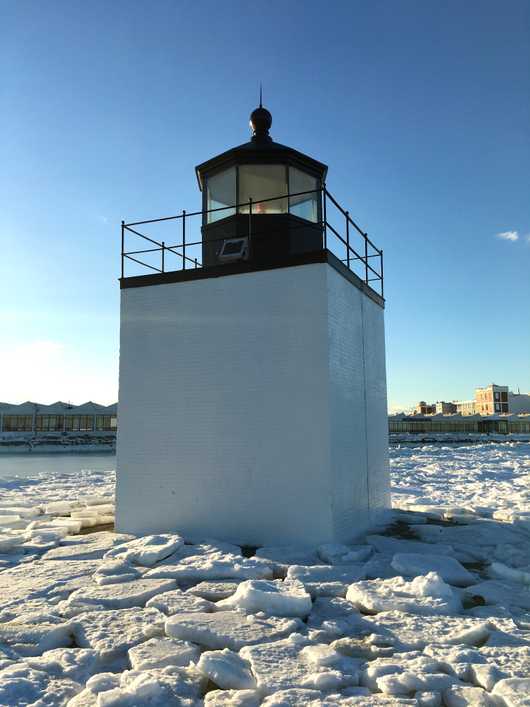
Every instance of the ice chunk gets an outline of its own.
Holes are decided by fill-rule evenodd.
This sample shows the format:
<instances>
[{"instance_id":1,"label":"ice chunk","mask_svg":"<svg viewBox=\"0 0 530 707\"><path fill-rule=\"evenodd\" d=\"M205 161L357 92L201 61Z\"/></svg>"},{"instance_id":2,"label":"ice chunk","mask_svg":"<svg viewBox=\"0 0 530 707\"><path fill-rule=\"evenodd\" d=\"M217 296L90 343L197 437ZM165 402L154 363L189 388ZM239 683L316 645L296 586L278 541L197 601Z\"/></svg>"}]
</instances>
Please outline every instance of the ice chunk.
<instances>
[{"instance_id":1,"label":"ice chunk","mask_svg":"<svg viewBox=\"0 0 530 707\"><path fill-rule=\"evenodd\" d=\"M2 533L0 536L0 553L8 553L20 551L21 546L24 542L25 538L23 534L7 533Z\"/></svg>"},{"instance_id":2,"label":"ice chunk","mask_svg":"<svg viewBox=\"0 0 530 707\"><path fill-rule=\"evenodd\" d=\"M323 704L322 700L324 696L321 691L313 689L295 688L280 690L265 698L262 705L266 707L306 707L310 705L318 704L319 706Z\"/></svg>"},{"instance_id":3,"label":"ice chunk","mask_svg":"<svg viewBox=\"0 0 530 707\"><path fill-rule=\"evenodd\" d=\"M162 534L160 535L152 535L141 537L108 550L104 556L105 559L119 559L146 567L151 567L161 560L169 556L184 544L184 540L180 535L172 534Z\"/></svg>"},{"instance_id":4,"label":"ice chunk","mask_svg":"<svg viewBox=\"0 0 530 707\"><path fill-rule=\"evenodd\" d=\"M476 581L474 576L467 570L455 559L449 556L431 554L429 555L418 553L399 553L394 555L392 562L392 567L398 572L408 577L422 575L432 572L436 572L446 583L458 586L468 586Z\"/></svg>"},{"instance_id":5,"label":"ice chunk","mask_svg":"<svg viewBox=\"0 0 530 707\"><path fill-rule=\"evenodd\" d=\"M443 555L454 555L454 548L448 544L439 543L433 544L413 540L399 539L387 536L377 535L367 535L366 542L380 552L393 554L400 553L412 554ZM419 526L419 530L423 530L423 528L428 526Z\"/></svg>"},{"instance_id":6,"label":"ice chunk","mask_svg":"<svg viewBox=\"0 0 530 707\"><path fill-rule=\"evenodd\" d=\"M98 694L108 692L119 687L121 675L107 672L95 675L88 680L84 689L67 703L67 707L97 707L102 704L98 700Z\"/></svg>"},{"instance_id":7,"label":"ice chunk","mask_svg":"<svg viewBox=\"0 0 530 707\"><path fill-rule=\"evenodd\" d=\"M317 552L319 557L325 562L334 565L338 565L364 562L373 552L373 547L369 545L362 545L348 546L340 544L325 544L318 547Z\"/></svg>"},{"instance_id":8,"label":"ice chunk","mask_svg":"<svg viewBox=\"0 0 530 707\"><path fill-rule=\"evenodd\" d=\"M26 663L22 662L8 666L0 671L0 704L19 707L29 706L62 705L66 704L70 698L80 691L81 685L69 679L52 679L48 673L30 668Z\"/></svg>"},{"instance_id":9,"label":"ice chunk","mask_svg":"<svg viewBox=\"0 0 530 707\"><path fill-rule=\"evenodd\" d=\"M84 613L76 617L72 624L77 644L81 647L92 648L98 652L104 660L113 660L134 646L150 638L163 635L163 629L164 615L155 609L139 609L135 608L110 611L96 611Z\"/></svg>"},{"instance_id":10,"label":"ice chunk","mask_svg":"<svg viewBox=\"0 0 530 707\"><path fill-rule=\"evenodd\" d=\"M119 686L108 691L99 693L97 704L103 707L138 707L143 704L152 707L166 707L170 705L192 706L196 704L196 700L205 687L205 681L202 675L192 667L180 667L170 666L165 668L140 671L126 671L121 674Z\"/></svg>"},{"instance_id":11,"label":"ice chunk","mask_svg":"<svg viewBox=\"0 0 530 707\"><path fill-rule=\"evenodd\" d=\"M173 637L194 642L211 649L221 649L226 647L232 650L237 651L244 646L276 640L299 629L300 625L299 620L273 617L267 618L260 618L254 615L246 616L238 612L230 612L224 611L215 613L203 613L177 614L166 620L165 629L167 635Z\"/></svg>"},{"instance_id":12,"label":"ice chunk","mask_svg":"<svg viewBox=\"0 0 530 707\"><path fill-rule=\"evenodd\" d=\"M288 545L286 546L266 546L259 548L256 552L256 557L265 559L270 561L279 568L290 565L313 565L319 563L319 559L315 549L307 547L294 545Z\"/></svg>"},{"instance_id":13,"label":"ice chunk","mask_svg":"<svg viewBox=\"0 0 530 707\"><path fill-rule=\"evenodd\" d=\"M278 616L290 616L303 618L309 614L312 606L311 597L305 590L303 584L295 580L274 580L270 581L262 580L248 580L241 583L234 594L230 597L217 603L219 609L239 608L254 613L262 611L267 614Z\"/></svg>"},{"instance_id":14,"label":"ice chunk","mask_svg":"<svg viewBox=\"0 0 530 707\"><path fill-rule=\"evenodd\" d=\"M444 704L448 707L494 707L498 703L492 699L484 689L478 687L460 686L454 686L447 689L443 694Z\"/></svg>"},{"instance_id":15,"label":"ice chunk","mask_svg":"<svg viewBox=\"0 0 530 707\"><path fill-rule=\"evenodd\" d=\"M149 640L131 648L128 653L130 662L134 670L145 670L170 666L186 666L191 662L195 662L198 658L200 654L200 648L191 643L165 637L157 638L148 639Z\"/></svg>"},{"instance_id":16,"label":"ice chunk","mask_svg":"<svg viewBox=\"0 0 530 707\"><path fill-rule=\"evenodd\" d=\"M204 707L258 707L262 704L260 691L255 690L251 690L212 690L205 695L204 702Z\"/></svg>"},{"instance_id":17,"label":"ice chunk","mask_svg":"<svg viewBox=\"0 0 530 707\"><path fill-rule=\"evenodd\" d=\"M491 634L492 628L489 623L478 618L438 615L437 616L408 614L400 611L381 612L375 616L365 618L365 624L371 626L371 632L381 635L387 643L403 650L423 649L427 644L434 644L478 646L483 645Z\"/></svg>"},{"instance_id":18,"label":"ice chunk","mask_svg":"<svg viewBox=\"0 0 530 707\"><path fill-rule=\"evenodd\" d=\"M241 657L249 661L257 682L257 687L267 693L292 688L307 688L327 691L358 684L359 661L347 658L325 646L318 647L306 638L295 633L288 638L271 643L244 647L240 652ZM310 646L314 649L310 652L303 650Z\"/></svg>"},{"instance_id":19,"label":"ice chunk","mask_svg":"<svg viewBox=\"0 0 530 707\"><path fill-rule=\"evenodd\" d=\"M104 667L99 655L96 651L90 649L74 648L57 648L44 652L41 656L25 658L24 663L33 669L45 672L52 678L68 678L78 683L83 684L93 675L101 671Z\"/></svg>"},{"instance_id":20,"label":"ice chunk","mask_svg":"<svg viewBox=\"0 0 530 707\"><path fill-rule=\"evenodd\" d=\"M71 594L67 600L61 603L60 610L64 615L73 616L84 611L91 611L95 605L107 609L122 609L145 606L146 602L156 595L175 588L175 582L171 580L140 579L131 581L100 586L90 586L77 590Z\"/></svg>"},{"instance_id":21,"label":"ice chunk","mask_svg":"<svg viewBox=\"0 0 530 707\"><path fill-rule=\"evenodd\" d=\"M215 651L208 651L202 654L200 659L197 665L197 669L209 678L218 687L224 689L251 689L256 687L256 682L250 670L248 663L237 654L227 649Z\"/></svg>"},{"instance_id":22,"label":"ice chunk","mask_svg":"<svg viewBox=\"0 0 530 707\"><path fill-rule=\"evenodd\" d=\"M78 501L57 501L55 502L51 502L45 505L44 510L44 514L57 515L68 515L73 510L82 506Z\"/></svg>"},{"instance_id":23,"label":"ice chunk","mask_svg":"<svg viewBox=\"0 0 530 707\"><path fill-rule=\"evenodd\" d=\"M479 597L483 599L486 604L499 604L506 607L518 607L530 610L530 591L522 587L504 582L493 580L487 580L466 588L465 594L471 598Z\"/></svg>"},{"instance_id":24,"label":"ice chunk","mask_svg":"<svg viewBox=\"0 0 530 707\"><path fill-rule=\"evenodd\" d=\"M509 678L499 681L492 690L492 695L497 698L501 698L507 707L526 707L530 705L530 677L524 678Z\"/></svg>"},{"instance_id":25,"label":"ice chunk","mask_svg":"<svg viewBox=\"0 0 530 707\"><path fill-rule=\"evenodd\" d=\"M375 613L396 610L417 614L451 614L461 610L461 603L459 598L443 580L436 573L432 572L424 576L420 576L409 582L399 577L386 580L371 580L357 583L350 586L345 597L364 613Z\"/></svg>"},{"instance_id":26,"label":"ice chunk","mask_svg":"<svg viewBox=\"0 0 530 707\"><path fill-rule=\"evenodd\" d=\"M206 612L214 611L215 606L213 603L201 598L185 592L179 589L174 590L158 594L152 598L147 602L146 606L156 608L169 616L179 613Z\"/></svg>"},{"instance_id":27,"label":"ice chunk","mask_svg":"<svg viewBox=\"0 0 530 707\"><path fill-rule=\"evenodd\" d=\"M189 580L198 582L203 580L220 579L253 579L272 578L272 567L267 561L256 558L244 558L240 556L218 553L214 553L206 555L185 557L174 565L162 565L151 570L147 573L147 577L160 578L173 578L180 582Z\"/></svg>"},{"instance_id":28,"label":"ice chunk","mask_svg":"<svg viewBox=\"0 0 530 707\"><path fill-rule=\"evenodd\" d=\"M431 673L417 674L412 672L405 671L401 672L382 676L376 679L377 688L385 694L390 695L406 696L418 691L422 692L443 691L453 685L461 685L460 681L456 677L441 673Z\"/></svg>"},{"instance_id":29,"label":"ice chunk","mask_svg":"<svg viewBox=\"0 0 530 707\"><path fill-rule=\"evenodd\" d=\"M73 642L73 635L72 628L67 623L57 624L26 624L12 621L8 623L0 624L0 642L5 644L22 656L36 656L54 648L71 646Z\"/></svg>"},{"instance_id":30,"label":"ice chunk","mask_svg":"<svg viewBox=\"0 0 530 707\"><path fill-rule=\"evenodd\" d=\"M123 582L128 582L142 577L143 572L130 564L122 560L107 560L100 564L93 577L94 581L101 586Z\"/></svg>"},{"instance_id":31,"label":"ice chunk","mask_svg":"<svg viewBox=\"0 0 530 707\"><path fill-rule=\"evenodd\" d=\"M521 569L516 569L508 566L500 562L492 562L489 568L490 577L503 579L525 585L526 587L530 587L530 570L526 571Z\"/></svg>"},{"instance_id":32,"label":"ice chunk","mask_svg":"<svg viewBox=\"0 0 530 707\"><path fill-rule=\"evenodd\" d=\"M241 580L234 581L216 580L211 580L209 581L204 581L188 589L187 593L194 595L212 602L216 602L220 600L225 599L234 594Z\"/></svg>"},{"instance_id":33,"label":"ice chunk","mask_svg":"<svg viewBox=\"0 0 530 707\"><path fill-rule=\"evenodd\" d=\"M105 531L95 533L91 533L87 535L75 536L71 535L63 540L60 546L49 551L42 558L46 560L63 560L67 559L72 560L100 559L110 549L119 544L131 539L133 536L122 534L117 534Z\"/></svg>"},{"instance_id":34,"label":"ice chunk","mask_svg":"<svg viewBox=\"0 0 530 707\"><path fill-rule=\"evenodd\" d=\"M297 565L290 566L287 572L287 579L299 580L310 594L315 597L326 596L345 596L347 589L347 585L353 582L356 582L365 577L363 565L350 565L344 565L332 566L324 565L309 567Z\"/></svg>"}]
</instances>

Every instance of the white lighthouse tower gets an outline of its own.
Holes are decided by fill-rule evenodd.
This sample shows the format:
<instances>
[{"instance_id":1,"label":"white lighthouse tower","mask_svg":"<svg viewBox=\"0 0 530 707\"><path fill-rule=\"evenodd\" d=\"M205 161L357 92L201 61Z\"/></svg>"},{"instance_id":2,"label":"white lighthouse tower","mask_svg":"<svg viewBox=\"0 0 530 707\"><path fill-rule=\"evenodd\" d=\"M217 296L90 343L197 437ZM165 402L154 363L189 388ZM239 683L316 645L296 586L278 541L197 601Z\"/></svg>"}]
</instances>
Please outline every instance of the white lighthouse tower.
<instances>
[{"instance_id":1,"label":"white lighthouse tower","mask_svg":"<svg viewBox=\"0 0 530 707\"><path fill-rule=\"evenodd\" d=\"M294 149L275 143L268 134L273 119L262 105L251 114L252 139L196 167L203 200L201 212L122 226L122 248L119 426L117 449L117 530L137 534L176 531L190 538L211 537L246 545L348 542L384 517L390 504L389 488L382 254L325 189L326 166ZM126 274L124 264L150 267L149 274ZM143 249L125 250L128 237L145 239ZM160 241L149 228L171 227L169 238Z\"/></svg>"}]
</instances>

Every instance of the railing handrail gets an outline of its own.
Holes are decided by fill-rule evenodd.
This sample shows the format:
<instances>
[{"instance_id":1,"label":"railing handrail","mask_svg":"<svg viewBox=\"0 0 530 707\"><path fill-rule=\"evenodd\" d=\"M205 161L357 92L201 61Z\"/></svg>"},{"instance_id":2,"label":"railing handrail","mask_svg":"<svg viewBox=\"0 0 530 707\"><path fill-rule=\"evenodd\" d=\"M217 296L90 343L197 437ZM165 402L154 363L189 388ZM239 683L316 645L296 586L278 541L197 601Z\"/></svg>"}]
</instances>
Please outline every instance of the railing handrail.
<instances>
[{"instance_id":1,"label":"railing handrail","mask_svg":"<svg viewBox=\"0 0 530 707\"><path fill-rule=\"evenodd\" d=\"M232 211L249 217L249 248L251 240L263 236L256 231L252 221L253 217L263 215L255 212L256 205L288 199L290 208L292 198L313 194L320 194L320 221L304 221L322 230L324 250L328 250L328 229L346 250L346 258L339 258L349 269L352 262L360 262L364 264L364 275L361 279L370 287L369 282L380 281L381 297L384 297L383 266L383 250L378 248L356 222L351 217L349 211L345 210L327 189L324 183L321 187L257 200L250 198L249 201L214 208L191 212L182 211L182 213L167 217L126 223L122 221L121 277L124 278L124 260L128 259L140 265L161 273L165 272L165 256L166 250L180 257L184 271L188 262L196 268L203 265L196 259L186 255L186 250L203 244L203 240L193 241L186 240L186 219L199 216L205 218L210 214L225 211ZM182 220L182 243L167 246L164 241L160 242L132 227L136 226ZM126 231L147 241L157 247L125 252L125 235ZM328 220L327 201L334 205L345 220L346 239ZM161 269L146 263L132 256L161 251ZM364 243L364 255L360 254L351 244L350 225L355 229L356 234L362 238ZM379 258L380 268L379 273L370 263L368 259ZM226 235L216 239L210 239L209 242L222 241L226 240ZM375 253L368 253L368 247L372 248ZM376 277L368 277L371 273Z\"/></svg>"}]
</instances>

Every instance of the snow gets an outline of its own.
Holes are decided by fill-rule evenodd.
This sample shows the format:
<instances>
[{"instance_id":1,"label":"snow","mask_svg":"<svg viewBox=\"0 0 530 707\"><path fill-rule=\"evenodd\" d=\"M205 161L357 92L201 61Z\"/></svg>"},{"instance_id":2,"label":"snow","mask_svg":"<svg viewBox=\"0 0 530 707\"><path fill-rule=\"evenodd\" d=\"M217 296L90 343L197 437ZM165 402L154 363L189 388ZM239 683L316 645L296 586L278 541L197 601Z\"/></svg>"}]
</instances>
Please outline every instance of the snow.
<instances>
[{"instance_id":1,"label":"snow","mask_svg":"<svg viewBox=\"0 0 530 707\"><path fill-rule=\"evenodd\" d=\"M510 706L530 705L530 443L512 442L468 445L405 445L391 449L395 508L390 526L377 528L354 544L262 547L255 553L212 538L181 538L176 527L166 534L140 538L116 534L101 526L113 519L114 474L86 470L77 476L53 474L0 481L0 704L79 707L165 705L169 704L246 707L292 705L318 707L416 704L423 707Z\"/></svg>"}]
</instances>

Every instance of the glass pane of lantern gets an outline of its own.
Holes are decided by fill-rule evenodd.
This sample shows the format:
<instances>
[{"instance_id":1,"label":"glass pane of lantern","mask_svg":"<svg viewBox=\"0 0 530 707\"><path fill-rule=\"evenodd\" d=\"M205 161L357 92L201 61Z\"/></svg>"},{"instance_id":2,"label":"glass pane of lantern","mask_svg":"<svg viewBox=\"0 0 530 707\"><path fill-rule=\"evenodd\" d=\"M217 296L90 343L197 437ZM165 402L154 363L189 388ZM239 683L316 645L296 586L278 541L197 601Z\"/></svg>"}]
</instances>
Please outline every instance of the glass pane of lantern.
<instances>
[{"instance_id":1,"label":"glass pane of lantern","mask_svg":"<svg viewBox=\"0 0 530 707\"><path fill-rule=\"evenodd\" d=\"M287 198L274 199L274 197L288 194L286 165L239 165L239 194L238 203L243 204L253 200L252 214L271 214L286 213L288 209L287 204ZM239 213L248 213L249 206L242 206ZM273 199L273 201L259 202L267 199Z\"/></svg>"},{"instance_id":2,"label":"glass pane of lantern","mask_svg":"<svg viewBox=\"0 0 530 707\"><path fill-rule=\"evenodd\" d=\"M226 170L210 176L207 179L207 210L220 208L229 206L233 206L236 202L236 169L233 167ZM225 208L225 209L208 214L208 224L235 214L235 208Z\"/></svg>"},{"instance_id":3,"label":"glass pane of lantern","mask_svg":"<svg viewBox=\"0 0 530 707\"><path fill-rule=\"evenodd\" d=\"M289 198L289 212L301 218L314 222L318 222L318 207L319 193L315 192ZM318 189L318 180L313 176L294 167L289 167L289 193L295 193L306 192Z\"/></svg>"}]
</instances>

